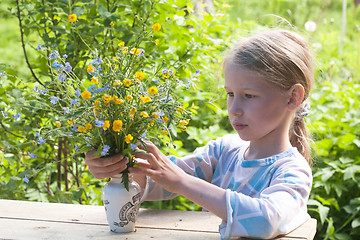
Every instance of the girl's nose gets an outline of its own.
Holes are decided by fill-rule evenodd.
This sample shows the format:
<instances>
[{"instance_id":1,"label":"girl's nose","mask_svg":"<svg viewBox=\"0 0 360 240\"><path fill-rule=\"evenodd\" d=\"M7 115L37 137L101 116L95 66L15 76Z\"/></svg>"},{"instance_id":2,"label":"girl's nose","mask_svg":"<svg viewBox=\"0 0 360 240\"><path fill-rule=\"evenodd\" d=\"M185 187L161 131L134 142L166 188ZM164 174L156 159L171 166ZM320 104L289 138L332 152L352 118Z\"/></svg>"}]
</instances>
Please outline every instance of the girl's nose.
<instances>
[{"instance_id":1,"label":"girl's nose","mask_svg":"<svg viewBox=\"0 0 360 240\"><path fill-rule=\"evenodd\" d=\"M242 116L243 114L243 110L240 104L238 103L232 103L231 106L228 107L228 114L234 116Z\"/></svg>"}]
</instances>

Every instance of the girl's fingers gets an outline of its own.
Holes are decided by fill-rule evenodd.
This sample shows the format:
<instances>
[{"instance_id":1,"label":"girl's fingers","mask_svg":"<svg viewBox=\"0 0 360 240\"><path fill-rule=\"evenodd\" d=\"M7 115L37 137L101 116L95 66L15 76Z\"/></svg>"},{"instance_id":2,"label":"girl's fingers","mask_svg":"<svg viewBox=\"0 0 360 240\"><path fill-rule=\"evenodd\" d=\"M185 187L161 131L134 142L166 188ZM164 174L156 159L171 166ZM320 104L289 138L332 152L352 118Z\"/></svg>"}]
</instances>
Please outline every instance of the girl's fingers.
<instances>
[{"instance_id":1,"label":"girl's fingers","mask_svg":"<svg viewBox=\"0 0 360 240\"><path fill-rule=\"evenodd\" d=\"M115 163L115 164L104 167L102 165L101 167L97 166L89 166L89 170L96 178L101 179L108 177L110 177L116 174L120 173L126 169L128 161L120 161L122 162Z\"/></svg>"},{"instance_id":2,"label":"girl's fingers","mask_svg":"<svg viewBox=\"0 0 360 240\"><path fill-rule=\"evenodd\" d=\"M155 154L143 152L137 152L134 154L136 158L140 158L148 161L150 166L152 167L150 168L156 169L158 166L158 162L156 156L153 155Z\"/></svg>"},{"instance_id":3,"label":"girl's fingers","mask_svg":"<svg viewBox=\"0 0 360 240\"><path fill-rule=\"evenodd\" d=\"M95 150L91 150L85 153L85 155L86 159L91 160L95 159L101 157L99 156L94 157L93 154L97 151Z\"/></svg>"},{"instance_id":4,"label":"girl's fingers","mask_svg":"<svg viewBox=\"0 0 360 240\"><path fill-rule=\"evenodd\" d=\"M86 156L85 164L89 166L103 167L110 166L119 162L122 162L124 159L123 155L119 154L108 157L100 158L87 158ZM128 159L125 159L125 161L128 161Z\"/></svg>"}]
</instances>

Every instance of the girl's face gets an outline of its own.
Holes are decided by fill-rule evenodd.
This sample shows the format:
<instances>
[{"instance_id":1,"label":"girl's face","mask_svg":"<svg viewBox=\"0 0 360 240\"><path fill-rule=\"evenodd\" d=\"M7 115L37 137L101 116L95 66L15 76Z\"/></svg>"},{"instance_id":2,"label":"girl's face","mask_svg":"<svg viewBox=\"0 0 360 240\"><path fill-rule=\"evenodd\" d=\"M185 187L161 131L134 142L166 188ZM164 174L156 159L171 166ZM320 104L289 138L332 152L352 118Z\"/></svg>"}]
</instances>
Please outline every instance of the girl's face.
<instances>
[{"instance_id":1,"label":"girl's face","mask_svg":"<svg viewBox=\"0 0 360 240\"><path fill-rule=\"evenodd\" d=\"M264 143L271 143L278 142L279 138L288 136L289 124L289 119L290 113L288 109L288 94L282 91L257 73L238 66L232 63L227 63L224 70L225 80L225 89L228 95L227 104L229 118L233 127L237 132L242 140Z\"/></svg>"}]
</instances>

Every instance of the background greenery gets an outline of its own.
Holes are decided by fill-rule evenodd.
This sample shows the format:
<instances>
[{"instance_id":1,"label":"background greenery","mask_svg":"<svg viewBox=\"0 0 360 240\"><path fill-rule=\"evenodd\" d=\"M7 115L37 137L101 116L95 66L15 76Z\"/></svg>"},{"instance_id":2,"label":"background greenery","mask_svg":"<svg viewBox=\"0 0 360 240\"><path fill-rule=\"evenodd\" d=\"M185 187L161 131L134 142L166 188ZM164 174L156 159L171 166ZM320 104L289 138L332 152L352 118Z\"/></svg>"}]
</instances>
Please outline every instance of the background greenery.
<instances>
[{"instance_id":1,"label":"background greenery","mask_svg":"<svg viewBox=\"0 0 360 240\"><path fill-rule=\"evenodd\" d=\"M164 152L183 156L212 139L232 131L227 119L225 95L222 89L223 81L220 64L225 51L241 37L267 27L281 27L296 30L308 37L316 56L316 83L311 96L312 109L307 121L313 136L314 182L308 208L310 215L318 220L317 239L359 239L360 235L360 108L360 71L360 7L356 7L353 1L347 1L346 24L343 23L342 0L274 0L264 1L222 0L213 1L214 9L209 13L199 11L193 12L194 6L184 0L169 0L157 6L148 21L159 21L163 27L158 51L153 53L154 58L161 58L168 62L177 61L201 70L184 99L194 113L191 125L186 132L178 133L175 140L178 148L172 149L165 146L166 139L158 143ZM101 188L105 182L96 179L87 171L82 154L76 154L70 145L58 158L59 149L56 141L40 147L37 160L28 157L29 144L23 138L32 139L34 134L48 118L43 111L25 112L20 120L14 121L10 115L18 113L12 107L15 103L19 106L32 97L32 88L44 79L49 78L46 58L34 49L40 42L67 54L72 65L86 59L87 53L86 48L80 44L72 27L68 24L67 16L75 12L79 18L77 28L87 42L99 44L104 55L122 39L130 37L135 16L144 17L148 11L151 1L97 1L85 0L70 4L67 0L53 1L19 1L19 9L23 27L23 39L32 73L25 59L21 41L16 0L4 0L0 6L0 74L4 71L11 76L0 78L0 110L10 116L0 115L0 198L39 201L91 204L101 205ZM143 203L142 207L189 210L200 210L197 206L181 196L169 201ZM317 25L316 31L310 33L303 28L306 21L314 21ZM116 25L110 26L112 20ZM29 179L28 184L23 179Z\"/></svg>"}]
</instances>

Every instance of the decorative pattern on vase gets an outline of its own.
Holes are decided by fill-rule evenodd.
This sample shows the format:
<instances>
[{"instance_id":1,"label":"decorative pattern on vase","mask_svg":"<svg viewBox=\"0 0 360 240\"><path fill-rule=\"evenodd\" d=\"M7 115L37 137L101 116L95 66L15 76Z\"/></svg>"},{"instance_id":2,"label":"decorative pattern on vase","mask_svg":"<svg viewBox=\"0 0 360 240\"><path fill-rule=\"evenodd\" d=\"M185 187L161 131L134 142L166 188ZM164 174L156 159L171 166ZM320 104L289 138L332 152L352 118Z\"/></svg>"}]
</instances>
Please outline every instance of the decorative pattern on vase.
<instances>
[{"instance_id":1,"label":"decorative pattern on vase","mask_svg":"<svg viewBox=\"0 0 360 240\"><path fill-rule=\"evenodd\" d=\"M130 181L129 187L129 191L127 191L121 181L121 177L116 177L112 178L104 187L103 192L103 201L110 229L112 232L121 233L131 232L135 230L135 222L139 211L141 194L139 185L135 181Z\"/></svg>"}]
</instances>

